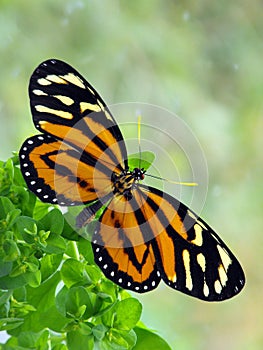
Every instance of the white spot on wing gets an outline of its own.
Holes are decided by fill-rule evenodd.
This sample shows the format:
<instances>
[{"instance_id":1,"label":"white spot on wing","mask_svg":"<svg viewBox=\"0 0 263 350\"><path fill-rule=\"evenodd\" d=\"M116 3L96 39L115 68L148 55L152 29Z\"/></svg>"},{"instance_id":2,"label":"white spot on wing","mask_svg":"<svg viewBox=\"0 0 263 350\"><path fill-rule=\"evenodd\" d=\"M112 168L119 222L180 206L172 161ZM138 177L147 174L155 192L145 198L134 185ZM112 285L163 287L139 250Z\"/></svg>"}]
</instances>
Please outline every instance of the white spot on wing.
<instances>
[{"instance_id":1,"label":"white spot on wing","mask_svg":"<svg viewBox=\"0 0 263 350\"><path fill-rule=\"evenodd\" d=\"M224 248L223 248L219 245L217 245L218 251L222 262L224 267L225 271L227 271L229 266L231 265L232 261L228 254L225 250Z\"/></svg>"},{"instance_id":2,"label":"white spot on wing","mask_svg":"<svg viewBox=\"0 0 263 350\"><path fill-rule=\"evenodd\" d=\"M80 108L81 112L82 113L87 110L90 110L94 112L98 112L102 110L101 109L99 105L95 104L93 104L85 102L81 102L80 104Z\"/></svg>"},{"instance_id":3,"label":"white spot on wing","mask_svg":"<svg viewBox=\"0 0 263 350\"><path fill-rule=\"evenodd\" d=\"M55 114L55 115L64 119L73 119L73 115L70 113L62 110L58 110L54 109L41 105L36 105L35 107L36 111L46 113ZM39 123L41 123L40 121Z\"/></svg>"},{"instance_id":4,"label":"white spot on wing","mask_svg":"<svg viewBox=\"0 0 263 350\"><path fill-rule=\"evenodd\" d=\"M225 286L228 279L227 275L223 266L221 264L218 269L220 280L222 285Z\"/></svg>"},{"instance_id":5,"label":"white spot on wing","mask_svg":"<svg viewBox=\"0 0 263 350\"><path fill-rule=\"evenodd\" d=\"M203 242L202 231L203 233L202 227L198 224L196 223L194 226L195 235L195 239L190 242L199 246L202 246Z\"/></svg>"},{"instance_id":6,"label":"white spot on wing","mask_svg":"<svg viewBox=\"0 0 263 350\"><path fill-rule=\"evenodd\" d=\"M72 73L69 73L66 75L60 77L71 83L84 89L86 88L83 82L79 77Z\"/></svg>"},{"instance_id":7,"label":"white spot on wing","mask_svg":"<svg viewBox=\"0 0 263 350\"><path fill-rule=\"evenodd\" d=\"M41 90L39 89L35 89L32 91L35 95L39 96L43 95L46 96L47 94Z\"/></svg>"},{"instance_id":8,"label":"white spot on wing","mask_svg":"<svg viewBox=\"0 0 263 350\"><path fill-rule=\"evenodd\" d=\"M67 84L67 82L59 76L58 76L54 74L46 76L46 79L51 82L61 84Z\"/></svg>"},{"instance_id":9,"label":"white spot on wing","mask_svg":"<svg viewBox=\"0 0 263 350\"><path fill-rule=\"evenodd\" d=\"M204 284L203 290L204 296L208 297L209 293L209 288L206 283L205 281Z\"/></svg>"},{"instance_id":10,"label":"white spot on wing","mask_svg":"<svg viewBox=\"0 0 263 350\"><path fill-rule=\"evenodd\" d=\"M68 106L72 105L74 102L74 100L67 96L61 95L54 95L54 97L61 101L64 104Z\"/></svg>"},{"instance_id":11,"label":"white spot on wing","mask_svg":"<svg viewBox=\"0 0 263 350\"><path fill-rule=\"evenodd\" d=\"M43 85L41 86L51 85L51 82L44 78L41 78L37 80L38 84Z\"/></svg>"},{"instance_id":12,"label":"white spot on wing","mask_svg":"<svg viewBox=\"0 0 263 350\"><path fill-rule=\"evenodd\" d=\"M214 284L214 286L216 293L220 294L222 290L222 288L221 284L219 280L216 280Z\"/></svg>"},{"instance_id":13,"label":"white spot on wing","mask_svg":"<svg viewBox=\"0 0 263 350\"><path fill-rule=\"evenodd\" d=\"M188 250L184 249L183 252L183 259L185 268L186 276L186 287L190 292L193 288L193 284L191 275L190 264L190 254Z\"/></svg>"},{"instance_id":14,"label":"white spot on wing","mask_svg":"<svg viewBox=\"0 0 263 350\"><path fill-rule=\"evenodd\" d=\"M200 266L201 267L203 272L205 272L206 265L206 261L204 255L201 253L200 252L197 256L197 261Z\"/></svg>"}]
</instances>

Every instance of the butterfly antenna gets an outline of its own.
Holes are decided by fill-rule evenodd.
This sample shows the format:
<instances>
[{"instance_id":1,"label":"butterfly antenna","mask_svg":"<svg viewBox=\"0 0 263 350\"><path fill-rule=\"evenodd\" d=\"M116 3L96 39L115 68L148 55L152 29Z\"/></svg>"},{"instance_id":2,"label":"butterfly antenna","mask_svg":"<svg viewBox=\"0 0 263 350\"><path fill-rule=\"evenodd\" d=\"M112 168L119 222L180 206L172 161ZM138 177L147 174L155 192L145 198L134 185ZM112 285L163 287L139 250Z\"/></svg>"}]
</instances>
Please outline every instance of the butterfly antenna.
<instances>
[{"instance_id":1,"label":"butterfly antenna","mask_svg":"<svg viewBox=\"0 0 263 350\"><path fill-rule=\"evenodd\" d=\"M138 139L139 155L139 164L138 168L141 169L141 141L140 143L141 139L141 115L139 115L138 118Z\"/></svg>"},{"instance_id":2,"label":"butterfly antenna","mask_svg":"<svg viewBox=\"0 0 263 350\"><path fill-rule=\"evenodd\" d=\"M167 179L153 175L145 173L144 175L150 177L160 180L166 181L170 183L179 185L192 186L198 186L198 184L194 182L180 182L168 179Z\"/></svg>"}]
</instances>

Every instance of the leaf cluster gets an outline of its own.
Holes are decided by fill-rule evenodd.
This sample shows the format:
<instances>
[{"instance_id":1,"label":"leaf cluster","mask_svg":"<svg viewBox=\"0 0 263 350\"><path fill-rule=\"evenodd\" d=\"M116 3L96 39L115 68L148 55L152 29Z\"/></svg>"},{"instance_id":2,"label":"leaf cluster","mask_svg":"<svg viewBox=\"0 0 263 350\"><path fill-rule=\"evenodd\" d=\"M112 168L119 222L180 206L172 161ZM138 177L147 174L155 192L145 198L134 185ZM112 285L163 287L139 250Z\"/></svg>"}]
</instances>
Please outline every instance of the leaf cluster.
<instances>
[{"instance_id":1,"label":"leaf cluster","mask_svg":"<svg viewBox=\"0 0 263 350\"><path fill-rule=\"evenodd\" d=\"M0 331L6 331L9 337L5 344L0 344L0 349L7 350L21 350L26 349L51 350L128 349L170 349L166 342L160 337L145 327L140 321L142 306L139 301L110 281L106 279L94 262L90 241L77 234L69 222L74 219L74 209L64 214L55 206L42 203L27 189L18 165L18 157L15 156L5 162L0 161Z\"/></svg>"}]
</instances>

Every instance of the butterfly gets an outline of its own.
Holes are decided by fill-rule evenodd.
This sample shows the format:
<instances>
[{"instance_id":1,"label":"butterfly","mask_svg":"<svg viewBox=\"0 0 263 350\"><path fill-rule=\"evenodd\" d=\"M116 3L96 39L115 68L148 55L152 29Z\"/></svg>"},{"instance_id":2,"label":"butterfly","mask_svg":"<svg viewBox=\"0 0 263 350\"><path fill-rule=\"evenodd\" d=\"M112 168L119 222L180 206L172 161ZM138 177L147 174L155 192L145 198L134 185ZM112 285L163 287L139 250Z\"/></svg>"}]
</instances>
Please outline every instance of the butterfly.
<instances>
[{"instance_id":1,"label":"butterfly","mask_svg":"<svg viewBox=\"0 0 263 350\"><path fill-rule=\"evenodd\" d=\"M40 64L32 74L29 85L30 106L35 126L41 133L27 139L23 144L19 152L21 170L28 187L41 201L66 206L87 205L76 218L76 226L81 227L92 221L98 210L103 210L95 225L91 243L95 261L106 277L122 287L140 293L148 292L156 288L161 280L172 288L191 296L207 301L219 301L230 298L239 293L245 284L244 272L234 255L214 231L199 217L185 205L170 195L143 183L146 171L138 167L130 170L124 138L109 109L97 92L77 71L65 62L53 58Z\"/></svg>"}]
</instances>

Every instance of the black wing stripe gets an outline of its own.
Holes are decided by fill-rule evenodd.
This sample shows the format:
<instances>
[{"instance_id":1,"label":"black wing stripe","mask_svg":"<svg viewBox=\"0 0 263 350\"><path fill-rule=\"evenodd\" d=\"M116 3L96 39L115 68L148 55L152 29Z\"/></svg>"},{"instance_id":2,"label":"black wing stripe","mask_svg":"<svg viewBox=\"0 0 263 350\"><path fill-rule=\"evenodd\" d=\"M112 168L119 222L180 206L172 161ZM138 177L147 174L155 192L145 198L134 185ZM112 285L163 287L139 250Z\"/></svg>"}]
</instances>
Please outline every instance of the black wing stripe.
<instances>
[{"instance_id":1,"label":"black wing stripe","mask_svg":"<svg viewBox=\"0 0 263 350\"><path fill-rule=\"evenodd\" d=\"M31 107L34 122L37 128L45 132L40 123L41 121L46 120L52 124L60 123L59 110L69 114L62 114L63 124L73 128L84 117L88 116L100 123L103 128L108 129L117 142L122 141L119 146L122 157L118 162L113 161L118 165L120 161L124 162L124 168L128 169L126 148L124 144L122 134L115 120L103 100L93 87L72 67L64 62L57 60L47 60L38 66L31 76L29 87L29 91ZM45 112L42 107L46 107L54 110L54 113Z\"/></svg>"}]
</instances>

